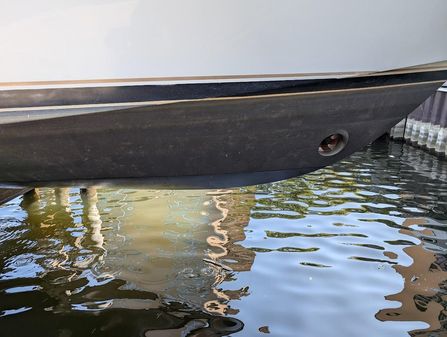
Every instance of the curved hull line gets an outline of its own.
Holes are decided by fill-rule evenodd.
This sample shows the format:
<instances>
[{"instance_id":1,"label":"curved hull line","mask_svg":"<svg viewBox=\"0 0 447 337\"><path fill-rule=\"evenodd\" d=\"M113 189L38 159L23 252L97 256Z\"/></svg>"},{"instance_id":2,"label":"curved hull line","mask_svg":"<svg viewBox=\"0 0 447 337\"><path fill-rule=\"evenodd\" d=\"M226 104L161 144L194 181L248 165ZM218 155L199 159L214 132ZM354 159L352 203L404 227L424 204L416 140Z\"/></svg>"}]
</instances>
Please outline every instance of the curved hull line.
<instances>
[{"instance_id":1,"label":"curved hull line","mask_svg":"<svg viewBox=\"0 0 447 337\"><path fill-rule=\"evenodd\" d=\"M67 106L79 106L121 103L159 102L183 101L187 100L230 97L250 97L270 94L299 93L307 93L373 87L380 87L386 85L399 85L407 83L414 83L438 80L443 81L447 80L447 70L433 70L421 73L409 73L403 74L359 77L334 80L335 79L318 80L250 82L240 82L209 84L189 84L165 86L166 85L98 87L68 88L40 89L27 89L7 91L0 91L0 109L15 109L32 107Z\"/></svg>"},{"instance_id":2,"label":"curved hull line","mask_svg":"<svg viewBox=\"0 0 447 337\"><path fill-rule=\"evenodd\" d=\"M0 90L4 89L1 87L22 87L45 86L56 87L71 85L84 85L107 84L111 85L120 84L126 85L131 84L136 85L153 84L153 82L168 84L199 83L199 82L216 83L246 80L247 81L259 80L258 81L270 80L274 81L279 80L289 80L342 78L368 75L372 72L364 71L366 72L325 73L317 73L269 74L235 75L198 76L160 77L132 78L89 79L64 80L56 81L41 81L19 82L0 82Z\"/></svg>"},{"instance_id":3,"label":"curved hull line","mask_svg":"<svg viewBox=\"0 0 447 337\"><path fill-rule=\"evenodd\" d=\"M286 93L244 96L219 97L215 97L195 99L164 100L158 101L150 101L130 102L118 103L96 104L63 105L55 106L30 107L16 108L1 108L0 112L38 111L45 110L73 109L90 108L102 108L115 107L120 108L159 105L173 104L177 103L211 101L234 100L240 100L256 98L275 98L305 95L328 94L342 92L354 92L364 90L376 90L388 88L393 88L414 86L421 85L434 84L439 83L440 87L446 80L435 80L433 81L426 81L414 83L410 83L387 85L367 87L344 89L313 91ZM440 90L444 88L442 86Z\"/></svg>"},{"instance_id":4,"label":"curved hull line","mask_svg":"<svg viewBox=\"0 0 447 337\"><path fill-rule=\"evenodd\" d=\"M0 125L7 124L39 120L97 113L105 113L120 110L124 113L128 109L140 107L159 106L173 104L179 104L191 102L209 102L231 100L247 100L255 98L263 99L261 98L284 98L304 95L309 96L342 93L353 93L361 91L367 91L431 85L436 84L441 85L446 81L444 80L424 81L418 82L365 87L341 89L284 93L273 94L221 97L194 99L172 100L130 102L95 104L62 105L35 107L11 108L6 108L0 109Z\"/></svg>"},{"instance_id":5,"label":"curved hull line","mask_svg":"<svg viewBox=\"0 0 447 337\"><path fill-rule=\"evenodd\" d=\"M417 66L380 72L372 71L335 72L317 73L301 73L279 74L262 74L240 75L193 76L163 77L99 79L82 79L51 81L8 82L0 82L0 91L4 90L29 89L55 88L86 87L98 85L108 86L119 85L136 85L155 84L170 85L190 83L212 83L239 82L244 81L248 82L253 81L273 81L296 80L341 79L355 77L396 75L405 74L447 70L447 61L446 61Z\"/></svg>"}]
</instances>

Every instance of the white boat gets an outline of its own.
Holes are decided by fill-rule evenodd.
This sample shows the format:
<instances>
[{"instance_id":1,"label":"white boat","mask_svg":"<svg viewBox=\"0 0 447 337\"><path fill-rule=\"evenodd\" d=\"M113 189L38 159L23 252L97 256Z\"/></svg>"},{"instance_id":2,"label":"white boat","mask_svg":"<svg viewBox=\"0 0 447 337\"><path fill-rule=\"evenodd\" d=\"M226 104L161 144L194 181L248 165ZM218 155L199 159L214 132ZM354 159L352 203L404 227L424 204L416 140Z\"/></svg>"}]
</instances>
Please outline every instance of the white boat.
<instances>
[{"instance_id":1,"label":"white boat","mask_svg":"<svg viewBox=\"0 0 447 337\"><path fill-rule=\"evenodd\" d=\"M243 185L276 180L302 174L328 165L363 147L411 112L447 80L447 2L443 0L278 0L175 1L171 0L100 0L12 2L0 0L0 117L0 182L6 184L43 185L55 182L96 182L106 180L135 179L165 186L208 187Z\"/></svg>"}]
</instances>

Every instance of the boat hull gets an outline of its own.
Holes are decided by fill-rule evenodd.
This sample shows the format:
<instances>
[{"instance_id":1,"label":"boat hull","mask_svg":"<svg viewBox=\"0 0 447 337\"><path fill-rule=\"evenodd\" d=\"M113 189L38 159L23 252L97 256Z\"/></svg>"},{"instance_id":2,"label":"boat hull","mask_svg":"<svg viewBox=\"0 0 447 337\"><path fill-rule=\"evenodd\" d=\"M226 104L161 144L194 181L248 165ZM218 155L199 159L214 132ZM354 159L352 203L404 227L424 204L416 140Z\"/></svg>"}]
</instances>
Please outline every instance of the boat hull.
<instances>
[{"instance_id":1,"label":"boat hull","mask_svg":"<svg viewBox=\"0 0 447 337\"><path fill-rule=\"evenodd\" d=\"M241 80L290 78L337 78L402 68L447 60L447 45L445 41L447 30L447 4L445 0L277 0L230 0L220 1L198 0L183 1L175 0L82 0L74 1L40 0L35 2L5 1L0 2L0 45L4 46L0 55L0 87L53 86L80 86L93 83L175 83L236 81Z\"/></svg>"},{"instance_id":2,"label":"boat hull","mask_svg":"<svg viewBox=\"0 0 447 337\"><path fill-rule=\"evenodd\" d=\"M313 171L333 163L362 148L397 123L440 87L447 76L447 71L403 77L384 76L381 80L368 78L334 81L330 85L315 84L314 89L284 88L274 92L234 97L180 100L175 102L150 104L136 107L78 114L62 117L0 124L0 182L13 185L94 184L105 182L147 184L153 186L193 188L213 188L254 184L283 179ZM340 152L330 156L322 156L319 151L320 143L330 134L346 134L346 145Z\"/></svg>"},{"instance_id":3,"label":"boat hull","mask_svg":"<svg viewBox=\"0 0 447 337\"><path fill-rule=\"evenodd\" d=\"M444 42L447 30L447 2L443 0L280 0L232 0L220 1L198 0L87 0L69 1L42 0L33 2L3 1L0 5L0 45L5 47L0 54L0 184L34 185L74 183L93 184L104 181L146 183L168 187L224 187L268 182L306 173L331 164L366 145L412 111L447 80L447 46ZM325 153L335 139L343 139L342 146ZM431 24L416 25L422 18Z\"/></svg>"}]
</instances>

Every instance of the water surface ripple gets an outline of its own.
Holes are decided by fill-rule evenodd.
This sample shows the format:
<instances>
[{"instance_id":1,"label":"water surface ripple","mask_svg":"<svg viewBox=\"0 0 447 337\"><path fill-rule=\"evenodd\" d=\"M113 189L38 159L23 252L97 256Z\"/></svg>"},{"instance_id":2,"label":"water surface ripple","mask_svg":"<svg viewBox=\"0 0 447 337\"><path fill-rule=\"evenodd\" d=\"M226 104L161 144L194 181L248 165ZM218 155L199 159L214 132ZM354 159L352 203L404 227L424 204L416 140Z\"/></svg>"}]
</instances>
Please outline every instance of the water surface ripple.
<instances>
[{"instance_id":1,"label":"water surface ripple","mask_svg":"<svg viewBox=\"0 0 447 337\"><path fill-rule=\"evenodd\" d=\"M362 336L447 336L447 162L402 144L376 143L366 149L335 165L303 177L261 186L219 191L166 191L102 188L81 193L79 189L41 189L38 198L31 196L18 198L0 207L0 336L146 336L277 336L281 337Z\"/></svg>"}]
</instances>

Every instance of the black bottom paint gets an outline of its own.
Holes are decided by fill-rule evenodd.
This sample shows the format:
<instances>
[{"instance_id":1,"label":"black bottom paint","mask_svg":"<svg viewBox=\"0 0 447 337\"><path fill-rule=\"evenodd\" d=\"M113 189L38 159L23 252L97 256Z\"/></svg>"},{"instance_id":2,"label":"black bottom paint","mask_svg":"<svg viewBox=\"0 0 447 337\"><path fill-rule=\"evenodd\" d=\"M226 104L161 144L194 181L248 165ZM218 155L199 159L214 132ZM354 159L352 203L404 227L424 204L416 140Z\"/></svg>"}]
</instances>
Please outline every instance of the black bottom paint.
<instances>
[{"instance_id":1,"label":"black bottom paint","mask_svg":"<svg viewBox=\"0 0 447 337\"><path fill-rule=\"evenodd\" d=\"M144 180L167 187L204 188L229 187L254 184L287 178L329 165L364 147L402 119L433 93L442 83L409 83L413 85L378 87L360 87L355 90L302 93L297 95L263 96L217 100L194 101L155 106L151 106L3 125L0 126L0 182L5 184L28 185L35 186L77 181L103 181ZM318 150L321 143L327 136L338 133L348 134L349 140L344 149L333 156L322 156Z\"/></svg>"}]
</instances>

